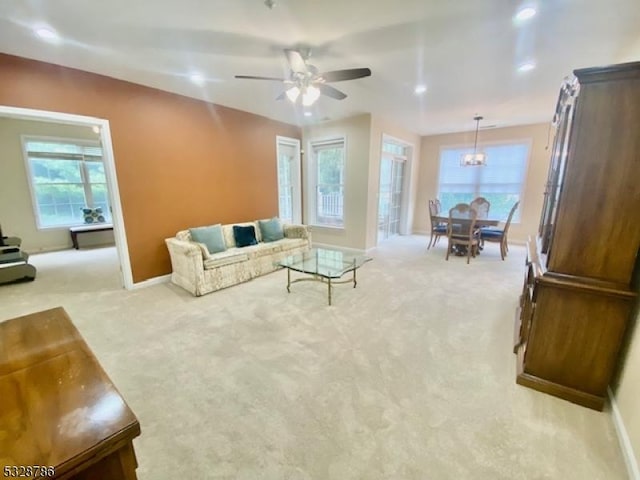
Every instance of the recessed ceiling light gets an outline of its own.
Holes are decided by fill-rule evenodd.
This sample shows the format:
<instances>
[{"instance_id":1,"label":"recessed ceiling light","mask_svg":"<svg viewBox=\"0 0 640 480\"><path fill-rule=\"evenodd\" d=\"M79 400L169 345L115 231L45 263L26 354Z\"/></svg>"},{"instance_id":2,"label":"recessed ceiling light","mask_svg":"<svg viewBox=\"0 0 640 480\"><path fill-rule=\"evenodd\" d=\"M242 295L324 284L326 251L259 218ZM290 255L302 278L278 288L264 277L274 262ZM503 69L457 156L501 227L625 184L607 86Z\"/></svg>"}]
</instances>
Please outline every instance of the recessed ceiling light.
<instances>
[{"instance_id":1,"label":"recessed ceiling light","mask_svg":"<svg viewBox=\"0 0 640 480\"><path fill-rule=\"evenodd\" d=\"M530 61L522 64L518 66L517 70L522 73L531 71L531 70L535 69L536 65L536 63L532 61Z\"/></svg>"},{"instance_id":2,"label":"recessed ceiling light","mask_svg":"<svg viewBox=\"0 0 640 480\"><path fill-rule=\"evenodd\" d=\"M41 39L49 42L54 43L58 42L60 39L59 35L53 30L49 28L44 27L40 27L35 30L35 34Z\"/></svg>"},{"instance_id":3,"label":"recessed ceiling light","mask_svg":"<svg viewBox=\"0 0 640 480\"><path fill-rule=\"evenodd\" d=\"M421 85L417 85L414 90L414 93L418 95L425 93L427 90L427 86L422 84Z\"/></svg>"},{"instance_id":4,"label":"recessed ceiling light","mask_svg":"<svg viewBox=\"0 0 640 480\"><path fill-rule=\"evenodd\" d=\"M198 73L191 73L189 77L192 82L198 85L204 85L205 81L206 81L204 76L202 74Z\"/></svg>"},{"instance_id":5,"label":"recessed ceiling light","mask_svg":"<svg viewBox=\"0 0 640 480\"><path fill-rule=\"evenodd\" d=\"M304 114L305 117L310 117L312 116L312 112L308 111L305 111Z\"/></svg>"},{"instance_id":6,"label":"recessed ceiling light","mask_svg":"<svg viewBox=\"0 0 640 480\"><path fill-rule=\"evenodd\" d=\"M516 14L514 18L516 21L520 22L525 21L535 16L537 12L537 10L533 7L529 6L527 7L521 8Z\"/></svg>"}]
</instances>

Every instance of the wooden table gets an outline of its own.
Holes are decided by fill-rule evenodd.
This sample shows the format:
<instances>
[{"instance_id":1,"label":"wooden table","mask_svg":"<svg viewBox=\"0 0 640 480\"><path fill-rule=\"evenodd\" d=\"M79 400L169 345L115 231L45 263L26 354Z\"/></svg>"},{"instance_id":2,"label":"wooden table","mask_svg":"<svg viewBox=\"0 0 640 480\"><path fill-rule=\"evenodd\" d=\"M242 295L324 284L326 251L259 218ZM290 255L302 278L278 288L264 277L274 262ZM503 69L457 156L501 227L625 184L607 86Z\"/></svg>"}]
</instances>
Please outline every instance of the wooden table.
<instances>
[{"instance_id":1,"label":"wooden table","mask_svg":"<svg viewBox=\"0 0 640 480\"><path fill-rule=\"evenodd\" d=\"M62 307L52 309L0 322L0 467L3 477L49 478L83 480L135 480L137 464L131 439L141 434L139 423L82 338Z\"/></svg>"},{"instance_id":2,"label":"wooden table","mask_svg":"<svg viewBox=\"0 0 640 480\"><path fill-rule=\"evenodd\" d=\"M500 224L503 220L489 219L476 219L475 224L478 228L490 226L496 226ZM445 216L439 216L433 217L435 222L439 224L449 224L449 215ZM459 248L455 249L454 252L456 256L464 256L467 254L466 247L462 248L462 246L458 245ZM453 218L452 221L460 223L469 221L469 219L461 218ZM480 243L478 246L478 251L481 251L483 247Z\"/></svg>"},{"instance_id":3,"label":"wooden table","mask_svg":"<svg viewBox=\"0 0 640 480\"><path fill-rule=\"evenodd\" d=\"M496 226L500 224L503 220L489 219L476 219L476 226L481 227L492 226ZM433 219L438 223L442 223L449 224L449 216L437 216ZM453 221L464 221L469 219L458 219L454 218Z\"/></svg>"}]
</instances>

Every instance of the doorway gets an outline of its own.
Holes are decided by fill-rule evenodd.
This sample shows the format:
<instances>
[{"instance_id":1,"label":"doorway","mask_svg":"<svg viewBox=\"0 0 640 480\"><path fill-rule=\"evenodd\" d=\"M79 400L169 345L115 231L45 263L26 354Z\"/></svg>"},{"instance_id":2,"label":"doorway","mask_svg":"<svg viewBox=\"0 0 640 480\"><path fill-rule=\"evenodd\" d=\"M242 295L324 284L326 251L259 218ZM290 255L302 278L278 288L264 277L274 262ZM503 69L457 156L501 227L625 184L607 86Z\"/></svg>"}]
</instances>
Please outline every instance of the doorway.
<instances>
[{"instance_id":1,"label":"doorway","mask_svg":"<svg viewBox=\"0 0 640 480\"><path fill-rule=\"evenodd\" d=\"M125 289L133 289L133 280L125 232L114 160L109 124L108 120L85 116L5 106L0 106L0 117L22 120L28 120L40 122L49 122L53 124L64 124L96 129L102 149L102 158L104 166L104 174L108 195L108 202L110 206L117 255L119 260L120 282Z\"/></svg>"},{"instance_id":2,"label":"doorway","mask_svg":"<svg viewBox=\"0 0 640 480\"><path fill-rule=\"evenodd\" d=\"M401 143L385 136L383 140L381 156L378 201L378 242L402 233L402 220L404 215L406 174L406 167L410 146Z\"/></svg>"},{"instance_id":3,"label":"doorway","mask_svg":"<svg viewBox=\"0 0 640 480\"><path fill-rule=\"evenodd\" d=\"M277 167L278 189L278 214L280 219L286 223L298 224L302 223L301 184L300 158L301 154L300 140L281 136L277 136Z\"/></svg>"}]
</instances>

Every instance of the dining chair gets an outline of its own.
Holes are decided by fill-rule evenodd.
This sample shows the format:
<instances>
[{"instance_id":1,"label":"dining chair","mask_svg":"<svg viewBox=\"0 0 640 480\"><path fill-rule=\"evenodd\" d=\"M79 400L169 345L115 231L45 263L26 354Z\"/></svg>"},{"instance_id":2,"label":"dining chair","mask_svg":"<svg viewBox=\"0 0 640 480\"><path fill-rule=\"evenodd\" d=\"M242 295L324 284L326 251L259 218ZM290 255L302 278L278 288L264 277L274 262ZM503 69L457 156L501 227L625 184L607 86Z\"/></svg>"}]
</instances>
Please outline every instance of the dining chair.
<instances>
[{"instance_id":1,"label":"dining chair","mask_svg":"<svg viewBox=\"0 0 640 480\"><path fill-rule=\"evenodd\" d=\"M469 204L461 203L449 210L449 221L447 225L447 231L448 243L446 257L447 262L449 255L454 247L466 247L467 264L469 264L471 256L475 257L477 253L479 241L479 236L476 230L477 211L472 208Z\"/></svg>"},{"instance_id":2,"label":"dining chair","mask_svg":"<svg viewBox=\"0 0 640 480\"><path fill-rule=\"evenodd\" d=\"M480 229L480 236L482 241L494 242L495 243L500 243L500 251L502 260L504 260L508 250L508 242L507 237L509 228L514 214L518 207L520 202L518 201L512 207L508 216L507 220L503 229L492 227L484 227Z\"/></svg>"},{"instance_id":3,"label":"dining chair","mask_svg":"<svg viewBox=\"0 0 640 480\"><path fill-rule=\"evenodd\" d=\"M490 202L486 198L482 197L476 197L470 204L471 208L475 209L477 212L477 219L487 219L488 217L490 206Z\"/></svg>"},{"instance_id":4,"label":"dining chair","mask_svg":"<svg viewBox=\"0 0 640 480\"><path fill-rule=\"evenodd\" d=\"M447 228L445 224L439 223L436 219L440 212L438 202L437 200L429 200L429 206L431 229L431 233L430 240L428 246L428 250L432 245L436 246L435 245L440 237L447 235Z\"/></svg>"}]
</instances>

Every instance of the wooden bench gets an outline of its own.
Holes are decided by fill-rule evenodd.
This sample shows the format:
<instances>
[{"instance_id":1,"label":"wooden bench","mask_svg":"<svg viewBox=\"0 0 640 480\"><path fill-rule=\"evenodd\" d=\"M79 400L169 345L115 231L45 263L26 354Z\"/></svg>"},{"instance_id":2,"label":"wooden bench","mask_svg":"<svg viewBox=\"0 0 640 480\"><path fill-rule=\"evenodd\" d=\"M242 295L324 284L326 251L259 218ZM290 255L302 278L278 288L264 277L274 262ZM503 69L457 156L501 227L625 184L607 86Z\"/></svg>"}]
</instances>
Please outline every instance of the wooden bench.
<instances>
[{"instance_id":1,"label":"wooden bench","mask_svg":"<svg viewBox=\"0 0 640 480\"><path fill-rule=\"evenodd\" d=\"M79 249L78 241L77 238L78 234L93 232L108 231L113 231L113 225L111 224L101 223L103 224L90 224L78 226L70 227L70 234L73 246L76 250Z\"/></svg>"}]
</instances>

